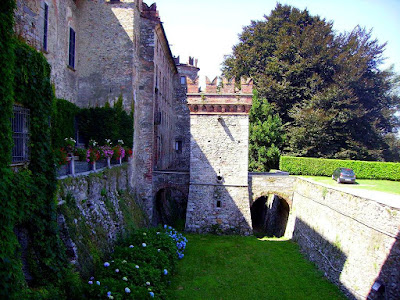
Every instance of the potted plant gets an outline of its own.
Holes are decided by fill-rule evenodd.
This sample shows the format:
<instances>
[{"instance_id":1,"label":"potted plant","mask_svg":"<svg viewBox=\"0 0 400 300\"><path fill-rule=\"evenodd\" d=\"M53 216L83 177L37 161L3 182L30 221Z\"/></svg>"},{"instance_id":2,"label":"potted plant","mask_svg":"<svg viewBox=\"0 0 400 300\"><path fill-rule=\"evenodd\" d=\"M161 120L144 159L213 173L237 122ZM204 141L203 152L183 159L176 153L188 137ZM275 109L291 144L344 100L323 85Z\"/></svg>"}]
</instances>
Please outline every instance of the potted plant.
<instances>
[{"instance_id":1,"label":"potted plant","mask_svg":"<svg viewBox=\"0 0 400 300\"><path fill-rule=\"evenodd\" d=\"M76 140L71 137L64 139L65 145L65 150L67 154L67 159L69 166L69 174L70 174L74 175L75 173L74 154L76 142Z\"/></svg>"},{"instance_id":2,"label":"potted plant","mask_svg":"<svg viewBox=\"0 0 400 300\"><path fill-rule=\"evenodd\" d=\"M125 156L125 150L123 146L122 145L124 144L123 140L118 140L118 144L114 147L113 148L114 153L113 155L114 159L116 159L118 161L120 165L122 164L122 160Z\"/></svg>"},{"instance_id":3,"label":"potted plant","mask_svg":"<svg viewBox=\"0 0 400 300\"><path fill-rule=\"evenodd\" d=\"M100 156L100 152L97 146L99 144L94 140L90 140L89 143L89 147L86 153L86 158L87 162L91 164L91 168L92 170L96 170L96 161L99 160Z\"/></svg>"},{"instance_id":4,"label":"potted plant","mask_svg":"<svg viewBox=\"0 0 400 300\"><path fill-rule=\"evenodd\" d=\"M106 139L104 144L101 148L102 155L107 159L107 167L110 168L111 168L111 157L113 157L114 152L112 148L111 147L112 143L110 139Z\"/></svg>"}]
</instances>

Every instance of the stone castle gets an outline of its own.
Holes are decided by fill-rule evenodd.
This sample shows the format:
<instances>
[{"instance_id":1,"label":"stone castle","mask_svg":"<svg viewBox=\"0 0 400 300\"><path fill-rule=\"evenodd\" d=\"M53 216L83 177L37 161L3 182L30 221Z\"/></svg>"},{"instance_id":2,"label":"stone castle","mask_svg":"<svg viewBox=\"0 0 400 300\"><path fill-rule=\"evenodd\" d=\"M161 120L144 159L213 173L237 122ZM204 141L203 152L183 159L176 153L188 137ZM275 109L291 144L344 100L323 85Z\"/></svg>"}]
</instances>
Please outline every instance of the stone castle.
<instances>
[{"instance_id":1,"label":"stone castle","mask_svg":"<svg viewBox=\"0 0 400 300\"><path fill-rule=\"evenodd\" d=\"M203 232L216 230L244 234L250 234L253 227L271 230L270 236L284 236L294 240L311 261L315 263L330 280L341 288L350 299L397 299L400 292L400 206L393 207L385 203L311 182L307 179L258 173L248 173L248 113L251 107L252 81L243 79L237 83L224 79L206 80L205 92L200 91L197 62L193 57L185 64L172 55L164 29L155 4L149 6L140 0L17 0L15 32L42 53L52 66L52 77L57 97L66 99L82 107L111 105L122 95L124 110L134 111L134 155L126 172L129 179L129 189L146 211L151 223L168 223L176 218L186 219L186 231ZM77 197L89 198L78 189Z\"/></svg>"},{"instance_id":2,"label":"stone castle","mask_svg":"<svg viewBox=\"0 0 400 300\"><path fill-rule=\"evenodd\" d=\"M193 231L207 231L214 225L226 230L235 230L247 234L251 232L251 224L247 178L248 174L248 113L251 106L252 80L242 80L239 85L225 79L218 85L217 78L212 81L207 79L205 92L200 93L197 60L190 57L188 63L181 63L179 57L173 56L155 3L149 6L141 0L17 0L15 32L44 55L52 67L51 75L57 97L65 99L81 107L103 106L107 103L113 104L122 95L124 110L134 111L134 141L130 177L131 187L137 198L143 205L152 223L168 222L168 199L174 199L180 208L179 217L187 220L186 229Z\"/></svg>"}]
</instances>

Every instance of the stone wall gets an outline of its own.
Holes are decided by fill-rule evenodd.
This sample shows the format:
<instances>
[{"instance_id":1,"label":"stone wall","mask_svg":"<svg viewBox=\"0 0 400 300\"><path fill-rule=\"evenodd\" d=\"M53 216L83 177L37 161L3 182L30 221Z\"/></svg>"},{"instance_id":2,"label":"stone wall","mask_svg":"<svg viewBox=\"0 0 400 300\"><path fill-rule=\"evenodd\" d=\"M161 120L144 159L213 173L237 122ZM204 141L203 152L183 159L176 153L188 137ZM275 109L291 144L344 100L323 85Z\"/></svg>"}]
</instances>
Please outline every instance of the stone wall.
<instances>
[{"instance_id":1,"label":"stone wall","mask_svg":"<svg viewBox=\"0 0 400 300\"><path fill-rule=\"evenodd\" d=\"M324 186L309 182L303 179L297 179L295 183L292 208L295 219L293 231L293 237L307 257L319 267L330 280L341 287L350 298L363 299L369 297L373 299L397 299L400 294L400 245L399 241L400 219L400 209L391 207L374 201ZM385 285L385 291L375 292L372 288L377 280Z\"/></svg>"},{"instance_id":2,"label":"stone wall","mask_svg":"<svg viewBox=\"0 0 400 300\"><path fill-rule=\"evenodd\" d=\"M176 103L175 107L176 113L176 118L175 143L181 143L181 149L175 148L175 156L174 167L176 170L189 171L190 155L190 112L187 105L187 99L186 95L188 90L187 85L187 78L191 78L193 79L197 78L198 71L200 70L197 66L197 59L196 61L196 65L190 64L181 64L178 56L175 61L178 71L177 79L175 84L176 98ZM189 61L193 63L193 58L189 57ZM175 146L180 146L176 144Z\"/></svg>"},{"instance_id":3,"label":"stone wall","mask_svg":"<svg viewBox=\"0 0 400 300\"><path fill-rule=\"evenodd\" d=\"M67 248L67 253L72 263L87 276L91 272L94 265L105 254L110 252L117 237L122 234L127 233L135 227L147 225L147 219L141 206L130 192L128 176L130 174L128 164L88 175L67 178L59 181L59 190L57 194L58 206L58 220L61 236Z\"/></svg>"},{"instance_id":4,"label":"stone wall","mask_svg":"<svg viewBox=\"0 0 400 300\"><path fill-rule=\"evenodd\" d=\"M172 56L169 47L162 24L156 24L155 29L154 62L155 68L154 72L155 88L155 105L154 112L156 116L154 138L155 148L154 156L155 170L166 170L172 168L175 155L174 148L175 140L176 118L176 112L175 108L177 105L175 89L177 77L177 70Z\"/></svg>"},{"instance_id":5,"label":"stone wall","mask_svg":"<svg viewBox=\"0 0 400 300\"><path fill-rule=\"evenodd\" d=\"M77 52L78 62L76 68L79 75L79 92L77 104L82 107L104 106L107 101L112 105L120 95L123 99L123 105L127 112L131 110L136 87L137 67L139 61L138 56L138 47L140 36L140 12L136 2L132 1L112 1L108 2L102 1L81 1L77 4L79 11L79 24L77 30Z\"/></svg>"},{"instance_id":6,"label":"stone wall","mask_svg":"<svg viewBox=\"0 0 400 300\"><path fill-rule=\"evenodd\" d=\"M248 235L251 231L251 221L249 205L247 172L248 164L248 115L195 115L191 114L191 133L190 187L186 223L186 230L199 232L210 231L212 227L220 226L223 231L232 231Z\"/></svg>"},{"instance_id":7,"label":"stone wall","mask_svg":"<svg viewBox=\"0 0 400 300\"><path fill-rule=\"evenodd\" d=\"M144 203L149 218L155 222L153 218L154 203L153 170L167 170L173 168L174 158L174 149L176 121L176 98L175 89L177 77L177 72L164 30L154 3L150 8L144 4L141 16L140 29L140 46L139 59L140 57L138 84L138 92L135 103L134 162L134 169L135 179L132 184L139 199Z\"/></svg>"},{"instance_id":8,"label":"stone wall","mask_svg":"<svg viewBox=\"0 0 400 300\"><path fill-rule=\"evenodd\" d=\"M15 32L26 40L28 44L42 52L52 67L51 72L51 79L55 86L56 94L57 98L63 98L75 103L77 102L78 82L78 72L68 67L69 49L69 28L72 27L76 32L78 27L78 7L74 0L56 0L52 1L36 0L16 0L17 8L15 14ZM48 6L48 20L47 43L47 49L43 49L44 31L44 10L45 2ZM79 32L76 36L79 37Z\"/></svg>"}]
</instances>

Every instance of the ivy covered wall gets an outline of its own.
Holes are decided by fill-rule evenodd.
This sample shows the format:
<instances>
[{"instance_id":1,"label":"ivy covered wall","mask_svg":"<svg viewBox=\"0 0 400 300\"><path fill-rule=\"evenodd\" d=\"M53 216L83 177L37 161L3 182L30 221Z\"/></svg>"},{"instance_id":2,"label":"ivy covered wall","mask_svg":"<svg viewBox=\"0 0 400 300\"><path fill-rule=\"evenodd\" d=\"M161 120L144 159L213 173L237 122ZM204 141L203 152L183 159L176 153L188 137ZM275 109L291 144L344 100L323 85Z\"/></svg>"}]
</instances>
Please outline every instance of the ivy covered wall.
<instances>
[{"instance_id":1,"label":"ivy covered wall","mask_svg":"<svg viewBox=\"0 0 400 300\"><path fill-rule=\"evenodd\" d=\"M3 0L0 6L0 107L0 114L1 112L0 124L0 221L0 298L5 298L10 294L20 288L23 283L23 275L21 269L21 263L16 254L18 247L17 239L13 231L14 225L18 219L18 213L16 209L16 200L10 192L13 182L12 173L9 167L11 163L12 137L10 119L12 115L12 106L14 99L13 93L14 73L14 63L15 57L14 53L13 32L13 10L15 6L14 0Z\"/></svg>"},{"instance_id":2,"label":"ivy covered wall","mask_svg":"<svg viewBox=\"0 0 400 300\"><path fill-rule=\"evenodd\" d=\"M43 55L13 35L13 25L15 4L15 0L2 0L0 6L0 79L0 176L0 299L80 299L81 280L74 266L70 264L70 247L63 243L62 237L82 239L82 243L76 242L79 255L79 270L84 271L90 270L90 264L96 261L106 247L109 234L98 226L90 227L90 223L83 219L73 193L69 193L65 183L59 189L56 177L56 167L53 149L61 144L66 136L73 136L75 116L80 110L64 100L55 100L54 93L50 80L50 67ZM103 192L103 188L97 192L103 199L99 202L105 205L110 217L111 223L119 227L146 224L139 208L126 190L118 188L116 193ZM29 146L30 158L29 163L12 171L11 167L13 143L11 121L13 117L13 104L21 105L29 110ZM103 230L104 240L91 235L92 230ZM130 122L121 110L113 107L124 122ZM95 175L91 182L103 181ZM129 126L128 133L132 137L133 126ZM92 190L88 202L93 200L94 190ZM113 205L120 207L118 215ZM77 227L77 219L83 220ZM94 185L88 185L93 189Z\"/></svg>"}]
</instances>

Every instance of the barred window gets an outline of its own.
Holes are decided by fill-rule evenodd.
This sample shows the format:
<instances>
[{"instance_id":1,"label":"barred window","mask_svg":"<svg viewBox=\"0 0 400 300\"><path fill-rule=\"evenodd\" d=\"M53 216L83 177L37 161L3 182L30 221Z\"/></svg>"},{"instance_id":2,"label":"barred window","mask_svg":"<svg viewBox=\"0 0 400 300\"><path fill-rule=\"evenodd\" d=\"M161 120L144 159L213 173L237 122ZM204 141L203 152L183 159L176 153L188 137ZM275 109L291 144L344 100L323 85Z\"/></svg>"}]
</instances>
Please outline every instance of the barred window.
<instances>
[{"instance_id":1,"label":"barred window","mask_svg":"<svg viewBox=\"0 0 400 300\"><path fill-rule=\"evenodd\" d=\"M13 138L14 146L12 152L12 163L18 163L25 162L29 160L29 149L28 145L29 141L29 123L30 113L29 109L22 107L23 106L14 105L13 108L12 129L13 133Z\"/></svg>"}]
</instances>

